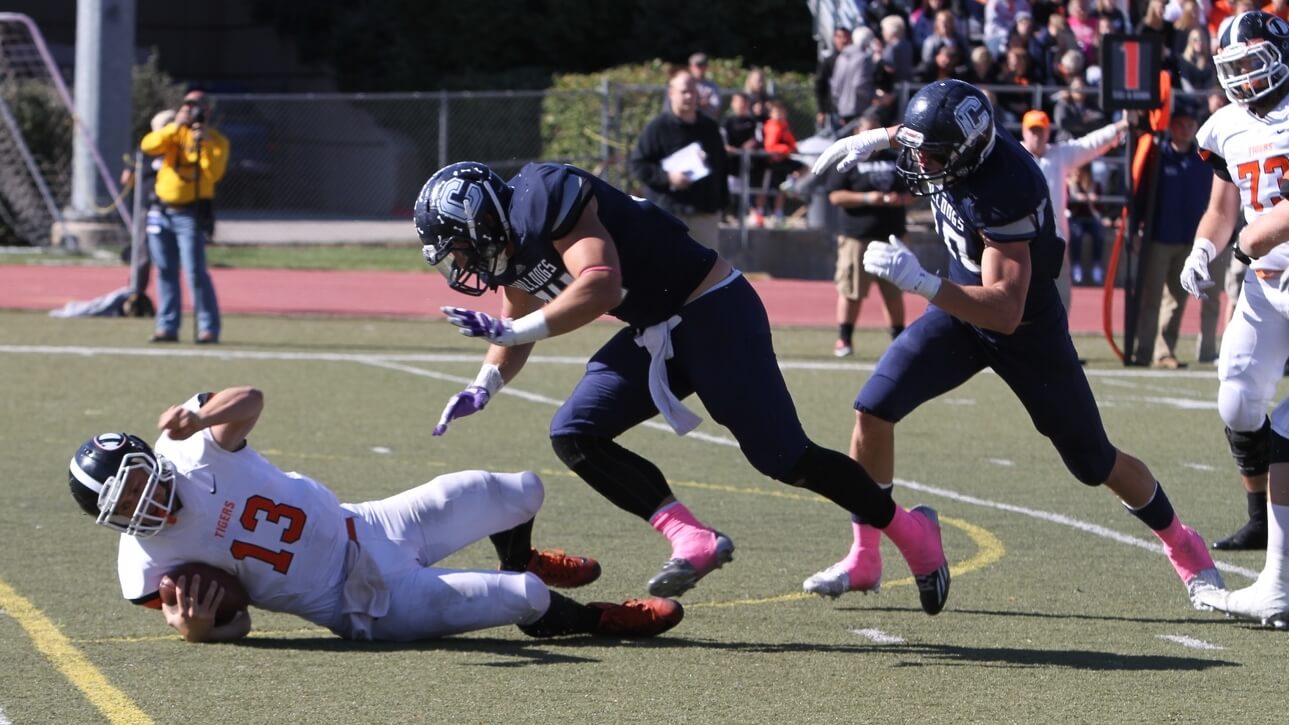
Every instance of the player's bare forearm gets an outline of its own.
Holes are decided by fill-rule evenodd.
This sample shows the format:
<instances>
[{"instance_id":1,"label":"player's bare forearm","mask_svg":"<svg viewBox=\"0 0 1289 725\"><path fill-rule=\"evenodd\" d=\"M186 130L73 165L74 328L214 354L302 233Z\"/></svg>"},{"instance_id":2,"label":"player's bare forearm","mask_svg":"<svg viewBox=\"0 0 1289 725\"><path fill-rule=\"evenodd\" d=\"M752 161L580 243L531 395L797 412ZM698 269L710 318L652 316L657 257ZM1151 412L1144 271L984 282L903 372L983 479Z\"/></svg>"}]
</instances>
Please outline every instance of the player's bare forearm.
<instances>
[{"instance_id":1,"label":"player's bare forearm","mask_svg":"<svg viewBox=\"0 0 1289 725\"><path fill-rule=\"evenodd\" d=\"M563 334L580 328L598 319L620 303L622 295L619 272L615 269L587 270L543 309L551 336Z\"/></svg>"},{"instance_id":2,"label":"player's bare forearm","mask_svg":"<svg viewBox=\"0 0 1289 725\"><path fill-rule=\"evenodd\" d=\"M1208 205L1200 221L1195 234L1196 237L1210 240L1219 249L1224 249L1234 230L1240 213L1240 192L1236 184L1214 177Z\"/></svg>"},{"instance_id":3,"label":"player's bare forearm","mask_svg":"<svg viewBox=\"0 0 1289 725\"><path fill-rule=\"evenodd\" d=\"M1028 243L997 244L987 240L981 263L982 284L978 286L962 286L947 280L942 283L938 292L932 301L947 312L964 321L979 327L1007 334L1013 334L1022 321L1032 271Z\"/></svg>"},{"instance_id":4,"label":"player's bare forearm","mask_svg":"<svg viewBox=\"0 0 1289 725\"><path fill-rule=\"evenodd\" d=\"M263 394L259 389L247 386L224 389L214 394L204 403L199 411L190 411L180 406L171 406L159 417L158 428L165 431L173 438L179 440L185 439L207 427L218 444L226 450L237 450L254 427L263 409Z\"/></svg>"},{"instance_id":5,"label":"player's bare forearm","mask_svg":"<svg viewBox=\"0 0 1289 725\"><path fill-rule=\"evenodd\" d=\"M1276 247L1289 240L1289 204L1276 204L1268 213L1257 218L1241 231L1239 237L1239 245L1243 252L1254 258L1262 257L1269 253Z\"/></svg>"},{"instance_id":6,"label":"player's bare forearm","mask_svg":"<svg viewBox=\"0 0 1289 725\"><path fill-rule=\"evenodd\" d=\"M1018 304L1016 292L997 286L963 286L946 279L942 283L932 303L959 319L978 327L1008 334L1014 333L1020 323L1023 312L1025 295L1022 291Z\"/></svg>"}]
</instances>

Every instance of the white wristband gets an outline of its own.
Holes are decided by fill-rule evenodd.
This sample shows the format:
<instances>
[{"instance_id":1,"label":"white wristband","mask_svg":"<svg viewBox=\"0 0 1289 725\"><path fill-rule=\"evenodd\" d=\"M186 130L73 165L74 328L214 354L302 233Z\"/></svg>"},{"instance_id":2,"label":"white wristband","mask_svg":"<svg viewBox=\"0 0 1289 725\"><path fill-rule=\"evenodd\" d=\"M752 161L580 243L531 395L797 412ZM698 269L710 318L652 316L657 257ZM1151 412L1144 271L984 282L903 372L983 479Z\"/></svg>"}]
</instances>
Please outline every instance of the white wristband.
<instances>
[{"instance_id":1,"label":"white wristband","mask_svg":"<svg viewBox=\"0 0 1289 725\"><path fill-rule=\"evenodd\" d=\"M519 345L531 343L549 337L550 333L543 310L539 310L509 322L511 338L507 341L509 345Z\"/></svg>"},{"instance_id":2,"label":"white wristband","mask_svg":"<svg viewBox=\"0 0 1289 725\"><path fill-rule=\"evenodd\" d=\"M940 276L924 271L923 270L910 291L922 296L929 301L938 293L942 280Z\"/></svg>"},{"instance_id":3,"label":"white wristband","mask_svg":"<svg viewBox=\"0 0 1289 725\"><path fill-rule=\"evenodd\" d=\"M484 388L488 392L490 396L494 395L504 387L505 383L498 366L484 362L472 385Z\"/></svg>"},{"instance_id":4,"label":"white wristband","mask_svg":"<svg viewBox=\"0 0 1289 725\"><path fill-rule=\"evenodd\" d=\"M874 150L890 149L890 137L886 128L880 127L864 131L857 135L857 139L856 148L864 147Z\"/></svg>"}]
</instances>

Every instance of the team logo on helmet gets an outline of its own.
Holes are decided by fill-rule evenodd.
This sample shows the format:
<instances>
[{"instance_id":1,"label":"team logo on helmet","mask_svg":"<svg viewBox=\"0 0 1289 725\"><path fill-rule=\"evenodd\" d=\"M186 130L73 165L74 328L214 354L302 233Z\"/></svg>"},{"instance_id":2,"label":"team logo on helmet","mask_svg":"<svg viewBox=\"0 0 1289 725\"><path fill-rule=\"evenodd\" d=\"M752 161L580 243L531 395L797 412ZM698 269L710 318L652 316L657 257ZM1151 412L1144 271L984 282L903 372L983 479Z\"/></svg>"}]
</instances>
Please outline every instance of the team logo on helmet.
<instances>
[{"instance_id":1,"label":"team logo on helmet","mask_svg":"<svg viewBox=\"0 0 1289 725\"><path fill-rule=\"evenodd\" d=\"M974 96L967 96L954 110L954 117L964 136L969 139L985 131L992 122L990 115L981 100Z\"/></svg>"},{"instance_id":2,"label":"team logo on helmet","mask_svg":"<svg viewBox=\"0 0 1289 725\"><path fill-rule=\"evenodd\" d=\"M1275 36L1283 38L1289 37L1289 23L1277 16L1273 16L1270 20L1268 20L1266 26L1269 33Z\"/></svg>"},{"instance_id":3,"label":"team logo on helmet","mask_svg":"<svg viewBox=\"0 0 1289 725\"><path fill-rule=\"evenodd\" d=\"M460 178L451 178L433 188L432 202L439 213L456 221L466 224L472 230L478 210L482 208L484 191L478 183L472 183Z\"/></svg>"}]
</instances>

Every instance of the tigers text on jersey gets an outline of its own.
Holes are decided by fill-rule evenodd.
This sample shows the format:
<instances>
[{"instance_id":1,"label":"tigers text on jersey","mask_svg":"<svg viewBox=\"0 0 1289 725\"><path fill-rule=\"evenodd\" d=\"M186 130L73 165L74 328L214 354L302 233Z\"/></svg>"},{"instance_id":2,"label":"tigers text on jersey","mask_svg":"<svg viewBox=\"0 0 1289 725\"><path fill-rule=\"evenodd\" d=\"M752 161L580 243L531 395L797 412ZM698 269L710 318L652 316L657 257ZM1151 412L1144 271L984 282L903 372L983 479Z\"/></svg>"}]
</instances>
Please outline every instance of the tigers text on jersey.
<instances>
[{"instance_id":1,"label":"tigers text on jersey","mask_svg":"<svg viewBox=\"0 0 1289 725\"><path fill-rule=\"evenodd\" d=\"M986 237L996 243L1024 243L1030 246L1031 274L1023 320L1030 321L1060 305L1054 282L1063 260L1064 243L1056 234L1046 182L1033 157L1003 129L999 129L993 151L973 174L930 197L937 232L948 248L950 260L949 278L960 285L977 286L982 285L981 264Z\"/></svg>"},{"instance_id":2,"label":"tigers text on jersey","mask_svg":"<svg viewBox=\"0 0 1289 725\"><path fill-rule=\"evenodd\" d=\"M327 627L336 615L337 591L343 576L347 539L345 514L333 492L304 475L281 471L248 445L237 451L226 451L217 444L208 428L180 442L164 433L154 446L155 453L174 464L179 508L172 523L154 537L142 539L122 534L118 554L118 571L123 594L129 600L144 599L156 592L162 575L182 563L201 562L235 573L256 607L292 613ZM183 404L190 410L199 409L199 395Z\"/></svg>"},{"instance_id":3,"label":"tigers text on jersey","mask_svg":"<svg viewBox=\"0 0 1289 725\"><path fill-rule=\"evenodd\" d=\"M638 329L664 321L677 312L715 263L716 253L690 238L683 223L646 200L627 195L594 175L572 166L549 163L529 163L506 183L514 190L508 208L515 251L505 272L488 280L489 285L516 288L549 303L573 281L553 243L570 232L593 197L598 203L598 216L616 249L621 269L623 301L609 313Z\"/></svg>"},{"instance_id":4,"label":"tigers text on jersey","mask_svg":"<svg viewBox=\"0 0 1289 725\"><path fill-rule=\"evenodd\" d=\"M1202 156L1212 164L1218 177L1236 184L1240 192L1245 220L1250 222L1268 211L1289 193L1289 96L1264 117L1259 117L1238 104L1227 105L1212 114L1199 130L1197 136ZM1265 256L1254 261L1253 269L1289 270L1289 246L1281 244Z\"/></svg>"}]
</instances>

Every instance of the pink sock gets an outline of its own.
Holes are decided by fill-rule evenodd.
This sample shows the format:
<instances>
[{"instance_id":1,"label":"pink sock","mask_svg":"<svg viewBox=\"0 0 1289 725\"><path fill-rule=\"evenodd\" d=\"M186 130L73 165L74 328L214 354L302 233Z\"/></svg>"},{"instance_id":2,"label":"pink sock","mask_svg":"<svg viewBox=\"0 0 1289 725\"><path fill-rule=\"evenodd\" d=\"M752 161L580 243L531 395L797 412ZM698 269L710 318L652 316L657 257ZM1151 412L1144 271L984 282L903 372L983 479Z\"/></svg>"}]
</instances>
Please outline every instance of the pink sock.
<instances>
[{"instance_id":1,"label":"pink sock","mask_svg":"<svg viewBox=\"0 0 1289 725\"><path fill-rule=\"evenodd\" d=\"M846 566L852 589L859 588L868 588L880 581L882 570L880 547L882 531L871 525L852 522L853 536L853 543L847 555L842 561Z\"/></svg>"},{"instance_id":2,"label":"pink sock","mask_svg":"<svg viewBox=\"0 0 1289 725\"><path fill-rule=\"evenodd\" d=\"M672 558L684 559L698 570L702 571L712 568L716 562L715 534L696 519L683 503L677 501L658 510L650 519L650 525L664 535L672 543Z\"/></svg>"},{"instance_id":3,"label":"pink sock","mask_svg":"<svg viewBox=\"0 0 1289 725\"><path fill-rule=\"evenodd\" d=\"M1188 582L1203 570L1215 567L1204 540L1195 532L1182 524L1179 518L1175 516L1173 521L1167 528L1153 532L1163 543L1165 552L1176 572L1183 582Z\"/></svg>"},{"instance_id":4,"label":"pink sock","mask_svg":"<svg viewBox=\"0 0 1289 725\"><path fill-rule=\"evenodd\" d=\"M913 574L919 576L930 574L946 563L938 529L926 518L920 514L915 515L897 505L895 509L895 515L888 526L882 530L895 544L908 563Z\"/></svg>"}]
</instances>

